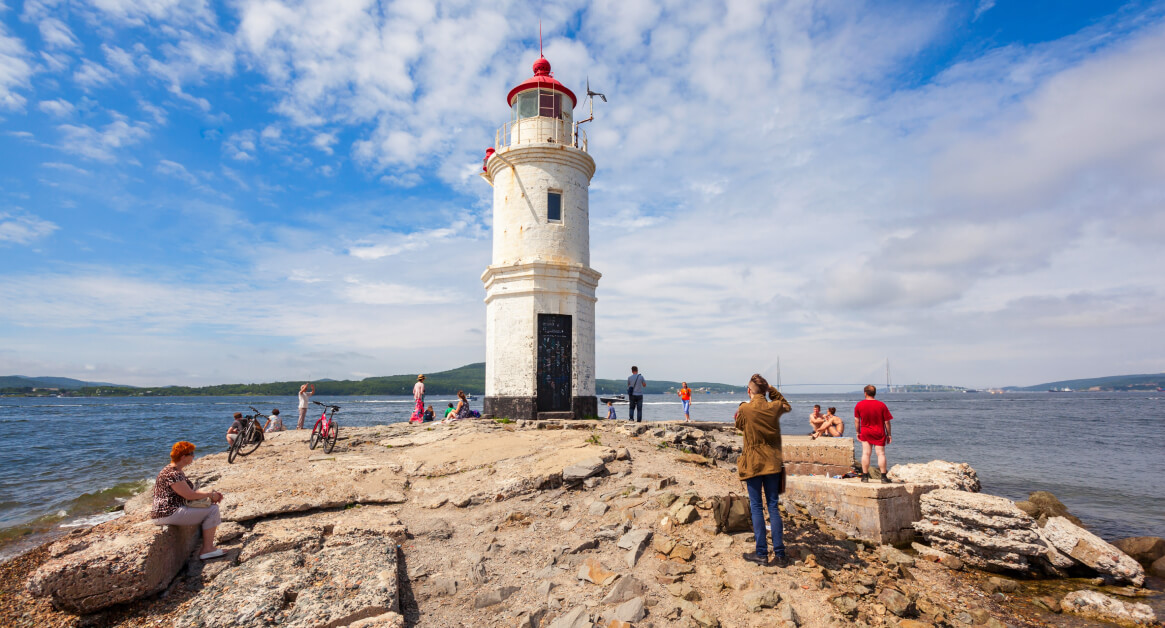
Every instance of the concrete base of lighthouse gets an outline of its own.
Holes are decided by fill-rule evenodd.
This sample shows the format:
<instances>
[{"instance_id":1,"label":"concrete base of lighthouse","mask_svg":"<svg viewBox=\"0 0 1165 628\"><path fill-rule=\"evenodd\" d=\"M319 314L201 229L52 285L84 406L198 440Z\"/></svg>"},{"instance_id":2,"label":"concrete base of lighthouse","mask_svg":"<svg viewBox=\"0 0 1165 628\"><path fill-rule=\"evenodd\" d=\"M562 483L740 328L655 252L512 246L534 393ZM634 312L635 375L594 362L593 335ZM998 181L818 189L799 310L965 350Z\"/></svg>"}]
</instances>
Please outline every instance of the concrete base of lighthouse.
<instances>
[{"instance_id":1,"label":"concrete base of lighthouse","mask_svg":"<svg viewBox=\"0 0 1165 628\"><path fill-rule=\"evenodd\" d=\"M503 417L518 420L561 419L584 419L590 417L597 416L598 408L598 401L596 396L572 397L570 410L561 412L552 411L546 412L539 412L536 397L519 397L485 396L483 404L483 418Z\"/></svg>"},{"instance_id":2,"label":"concrete base of lighthouse","mask_svg":"<svg viewBox=\"0 0 1165 628\"><path fill-rule=\"evenodd\" d=\"M528 420L543 418L581 419L597 415L598 406L595 394L594 351L594 321L595 291L600 274L583 264L539 261L488 267L482 277L487 293L486 392L483 415Z\"/></svg>"}]
</instances>

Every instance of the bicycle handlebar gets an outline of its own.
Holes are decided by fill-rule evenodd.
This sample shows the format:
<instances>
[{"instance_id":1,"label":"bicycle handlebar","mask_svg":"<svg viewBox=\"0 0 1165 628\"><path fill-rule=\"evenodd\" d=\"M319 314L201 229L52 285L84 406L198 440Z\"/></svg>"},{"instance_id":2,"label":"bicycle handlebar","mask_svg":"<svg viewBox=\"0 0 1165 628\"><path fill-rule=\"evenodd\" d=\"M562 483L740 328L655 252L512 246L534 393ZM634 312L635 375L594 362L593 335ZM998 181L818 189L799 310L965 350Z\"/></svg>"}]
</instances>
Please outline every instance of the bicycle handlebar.
<instances>
[{"instance_id":1,"label":"bicycle handlebar","mask_svg":"<svg viewBox=\"0 0 1165 628\"><path fill-rule=\"evenodd\" d=\"M263 413L257 409L252 406L249 406L249 407L254 413L262 415Z\"/></svg>"},{"instance_id":2,"label":"bicycle handlebar","mask_svg":"<svg viewBox=\"0 0 1165 628\"><path fill-rule=\"evenodd\" d=\"M331 408L337 411L340 410L340 407L336 405L326 404L316 401L312 401L314 404L322 406L326 408Z\"/></svg>"}]
</instances>

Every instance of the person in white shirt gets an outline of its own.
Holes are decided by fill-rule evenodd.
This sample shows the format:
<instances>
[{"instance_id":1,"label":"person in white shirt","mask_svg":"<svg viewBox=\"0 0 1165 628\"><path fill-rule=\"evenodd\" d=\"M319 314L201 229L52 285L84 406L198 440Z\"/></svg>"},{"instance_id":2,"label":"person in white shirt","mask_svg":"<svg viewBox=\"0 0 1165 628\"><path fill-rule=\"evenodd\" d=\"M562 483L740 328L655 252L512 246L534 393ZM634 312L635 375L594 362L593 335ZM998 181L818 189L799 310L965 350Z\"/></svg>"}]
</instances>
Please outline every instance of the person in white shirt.
<instances>
[{"instance_id":1,"label":"person in white shirt","mask_svg":"<svg viewBox=\"0 0 1165 628\"><path fill-rule=\"evenodd\" d=\"M297 429L303 429L310 398L315 393L314 384L306 383L301 386L298 395L298 405L299 413ZM310 386L310 393L308 390Z\"/></svg>"}]
</instances>

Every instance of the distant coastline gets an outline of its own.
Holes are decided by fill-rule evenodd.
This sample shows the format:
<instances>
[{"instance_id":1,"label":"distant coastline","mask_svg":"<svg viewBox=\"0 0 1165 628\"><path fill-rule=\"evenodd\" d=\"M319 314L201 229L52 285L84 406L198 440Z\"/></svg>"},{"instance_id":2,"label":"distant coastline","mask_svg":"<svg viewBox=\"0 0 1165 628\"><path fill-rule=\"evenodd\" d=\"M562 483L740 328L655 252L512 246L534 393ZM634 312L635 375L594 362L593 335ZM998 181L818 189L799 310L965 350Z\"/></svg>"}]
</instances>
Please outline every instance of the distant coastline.
<instances>
[{"instance_id":1,"label":"distant coastline","mask_svg":"<svg viewBox=\"0 0 1165 628\"><path fill-rule=\"evenodd\" d=\"M0 396L31 397L118 397L237 396L296 396L303 380L264 383L210 385L199 387L182 386L138 387L109 384L97 384L64 378L23 378L10 376L0 378ZM339 380L323 379L314 381L316 394L330 396L362 396L411 395L417 373L366 378L362 380ZM467 365L447 371L426 373L426 392L430 395L453 395L462 390L469 394L480 395L485 394L485 362ZM745 387L712 382L689 381L689 386L698 393L742 393ZM597 379L596 384L596 395L612 395L626 392L625 379ZM649 389L653 392L667 392L678 390L680 382L661 380L649 380Z\"/></svg>"},{"instance_id":2,"label":"distant coastline","mask_svg":"<svg viewBox=\"0 0 1165 628\"><path fill-rule=\"evenodd\" d=\"M186 386L138 387L106 383L90 382L60 377L0 376L0 397L128 397L227 396L294 396L303 382L299 380L267 383L225 384L196 387ZM951 385L923 384L892 385L887 392L898 393L954 392L971 393L1038 392L1153 392L1165 389L1165 373L1111 376L1050 382L1025 387L1013 386L979 389ZM339 380L323 379L314 381L317 394L335 396L411 395L416 373L366 378L362 380ZM426 374L426 388L429 395L454 395L461 389L470 394L481 395L485 393L485 363L473 363L454 369ZM698 393L744 393L744 387L714 382L689 381L689 386ZM596 379L596 395L613 395L626 392L624 379ZM681 382L651 379L648 384L651 393L667 393L677 391Z\"/></svg>"}]
</instances>

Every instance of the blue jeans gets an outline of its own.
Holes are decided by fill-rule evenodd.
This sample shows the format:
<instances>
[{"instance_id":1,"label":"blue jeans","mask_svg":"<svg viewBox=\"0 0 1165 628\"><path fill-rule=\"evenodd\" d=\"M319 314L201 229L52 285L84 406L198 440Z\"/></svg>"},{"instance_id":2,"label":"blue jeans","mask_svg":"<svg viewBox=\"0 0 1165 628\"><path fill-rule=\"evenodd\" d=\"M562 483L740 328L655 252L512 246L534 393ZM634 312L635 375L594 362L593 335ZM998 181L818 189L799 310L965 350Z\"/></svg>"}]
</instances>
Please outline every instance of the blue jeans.
<instances>
[{"instance_id":1,"label":"blue jeans","mask_svg":"<svg viewBox=\"0 0 1165 628\"><path fill-rule=\"evenodd\" d=\"M635 420L635 410L638 406L638 418L637 422L642 422L643 416L643 395L631 395L629 399L629 420Z\"/></svg>"},{"instance_id":2,"label":"blue jeans","mask_svg":"<svg viewBox=\"0 0 1165 628\"><path fill-rule=\"evenodd\" d=\"M760 557L767 557L768 553L765 530L764 506L766 502L769 514L774 554L779 557L785 556L785 547L783 541L783 526L778 506L779 499L778 490L780 474L770 474L750 478L745 480L749 495L753 530L756 541L756 555ZM762 487L764 495L762 501Z\"/></svg>"}]
</instances>

